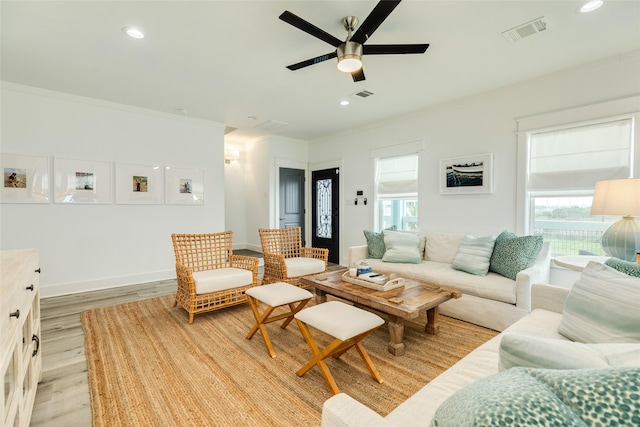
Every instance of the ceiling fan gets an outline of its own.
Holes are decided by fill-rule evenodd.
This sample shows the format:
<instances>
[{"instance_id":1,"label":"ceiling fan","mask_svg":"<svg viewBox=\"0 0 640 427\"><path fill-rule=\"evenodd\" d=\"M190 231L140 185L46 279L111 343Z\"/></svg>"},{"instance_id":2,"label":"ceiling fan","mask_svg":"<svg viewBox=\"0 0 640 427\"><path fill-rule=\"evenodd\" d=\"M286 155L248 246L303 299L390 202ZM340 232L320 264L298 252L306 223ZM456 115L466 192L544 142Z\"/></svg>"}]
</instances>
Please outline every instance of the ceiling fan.
<instances>
[{"instance_id":1,"label":"ceiling fan","mask_svg":"<svg viewBox=\"0 0 640 427\"><path fill-rule=\"evenodd\" d=\"M430 44L365 45L365 43L390 14L400 2L400 0L394 1L381 0L374 8L356 31L355 29L358 24L358 19L352 15L342 19L342 24L348 33L345 42L339 39L288 11L283 12L279 17L283 21L335 47L335 51L291 65L286 67L292 71L323 62L333 58L338 58L338 69L344 72L351 73L354 82L365 80L362 64L362 55L368 55L423 54Z\"/></svg>"}]
</instances>

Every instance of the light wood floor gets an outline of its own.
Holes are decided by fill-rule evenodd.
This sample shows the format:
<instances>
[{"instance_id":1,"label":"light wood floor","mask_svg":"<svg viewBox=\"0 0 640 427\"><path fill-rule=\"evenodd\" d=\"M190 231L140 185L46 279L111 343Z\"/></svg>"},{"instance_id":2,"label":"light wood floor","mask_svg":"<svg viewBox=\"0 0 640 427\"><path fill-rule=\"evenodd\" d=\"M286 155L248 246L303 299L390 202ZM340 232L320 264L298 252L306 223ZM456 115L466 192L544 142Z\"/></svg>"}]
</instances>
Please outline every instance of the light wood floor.
<instances>
[{"instance_id":1,"label":"light wood floor","mask_svg":"<svg viewBox=\"0 0 640 427\"><path fill-rule=\"evenodd\" d=\"M178 284L175 279L89 292L50 298L41 300L41 315L43 367L42 380L38 387L30 426L63 427L87 427L92 425L86 358L84 346L84 336L81 326L80 313L88 309L117 304L175 293ZM260 257L261 254L249 251L234 251L234 253ZM337 265L331 264L328 269L342 268ZM260 278L263 272L261 267L259 274Z\"/></svg>"}]
</instances>

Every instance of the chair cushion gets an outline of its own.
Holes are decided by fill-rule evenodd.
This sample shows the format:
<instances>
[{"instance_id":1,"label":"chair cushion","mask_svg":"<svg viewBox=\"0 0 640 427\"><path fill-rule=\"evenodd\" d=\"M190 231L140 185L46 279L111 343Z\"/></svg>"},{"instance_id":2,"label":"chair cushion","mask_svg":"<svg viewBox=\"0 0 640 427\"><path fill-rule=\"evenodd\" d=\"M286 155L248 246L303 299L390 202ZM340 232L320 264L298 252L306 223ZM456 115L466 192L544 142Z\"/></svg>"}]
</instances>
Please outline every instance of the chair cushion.
<instances>
[{"instance_id":1,"label":"chair cushion","mask_svg":"<svg viewBox=\"0 0 640 427\"><path fill-rule=\"evenodd\" d=\"M221 291L249 285L253 284L253 275L251 271L237 268L230 267L211 270L200 271L193 273L196 289L198 295Z\"/></svg>"},{"instance_id":2,"label":"chair cushion","mask_svg":"<svg viewBox=\"0 0 640 427\"><path fill-rule=\"evenodd\" d=\"M276 307L294 302L312 298L313 294L305 289L282 282L276 282L276 283L253 287L247 290L246 293L252 297L272 307Z\"/></svg>"},{"instance_id":3,"label":"chair cushion","mask_svg":"<svg viewBox=\"0 0 640 427\"><path fill-rule=\"evenodd\" d=\"M369 312L338 301L331 301L303 309L295 315L295 318L306 324L315 328L343 341L384 324L384 320L378 316Z\"/></svg>"},{"instance_id":4,"label":"chair cushion","mask_svg":"<svg viewBox=\"0 0 640 427\"><path fill-rule=\"evenodd\" d=\"M599 263L592 261L587 264L580 277L571 289L565 301L562 318L558 328L559 333L572 340L585 343L640 342L640 278L632 277Z\"/></svg>"},{"instance_id":5,"label":"chair cushion","mask_svg":"<svg viewBox=\"0 0 640 427\"><path fill-rule=\"evenodd\" d=\"M488 273L490 261L495 243L496 236L482 236L478 237L470 235L466 235L462 242L452 265L453 269L464 271L471 274L484 276Z\"/></svg>"},{"instance_id":6,"label":"chair cushion","mask_svg":"<svg viewBox=\"0 0 640 427\"><path fill-rule=\"evenodd\" d=\"M377 232L369 230L364 230L363 232L367 242L368 252L368 258L380 259L383 257L385 250L385 246L382 232ZM384 230L396 230L396 226L394 225Z\"/></svg>"},{"instance_id":7,"label":"chair cushion","mask_svg":"<svg viewBox=\"0 0 640 427\"><path fill-rule=\"evenodd\" d=\"M316 259L304 257L294 257L290 258L286 258L285 263L287 270L287 278L291 278L320 273L324 272L325 268L325 261Z\"/></svg>"},{"instance_id":8,"label":"chair cushion","mask_svg":"<svg viewBox=\"0 0 640 427\"><path fill-rule=\"evenodd\" d=\"M514 234L504 230L496 239L494 248L490 261L490 271L492 271L514 280L519 272L534 265L535 261L543 246L543 240L542 236L523 236L519 237Z\"/></svg>"}]
</instances>

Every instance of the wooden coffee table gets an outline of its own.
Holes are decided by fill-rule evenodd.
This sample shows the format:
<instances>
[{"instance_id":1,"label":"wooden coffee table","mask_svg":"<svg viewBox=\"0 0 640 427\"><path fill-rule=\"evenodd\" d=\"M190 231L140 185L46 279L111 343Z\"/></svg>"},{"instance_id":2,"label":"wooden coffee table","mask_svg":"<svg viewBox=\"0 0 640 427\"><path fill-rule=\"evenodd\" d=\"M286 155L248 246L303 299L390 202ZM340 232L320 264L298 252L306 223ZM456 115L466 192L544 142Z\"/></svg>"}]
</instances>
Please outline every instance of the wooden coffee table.
<instances>
[{"instance_id":1,"label":"wooden coffee table","mask_svg":"<svg viewBox=\"0 0 640 427\"><path fill-rule=\"evenodd\" d=\"M405 279L405 288L383 291L379 291L355 284L342 281L342 275L347 270L338 270L317 275L302 277L301 282L306 285L315 288L317 304L325 302L327 294L341 298L362 306L368 307L388 315L390 339L388 346L389 352L395 356L400 356L404 354L405 346L403 342L404 326L404 320L417 318L422 310L426 310L427 320L424 331L430 334L437 334L439 327L438 322L439 304L454 298L458 298L463 294L459 291L416 280Z\"/></svg>"}]
</instances>

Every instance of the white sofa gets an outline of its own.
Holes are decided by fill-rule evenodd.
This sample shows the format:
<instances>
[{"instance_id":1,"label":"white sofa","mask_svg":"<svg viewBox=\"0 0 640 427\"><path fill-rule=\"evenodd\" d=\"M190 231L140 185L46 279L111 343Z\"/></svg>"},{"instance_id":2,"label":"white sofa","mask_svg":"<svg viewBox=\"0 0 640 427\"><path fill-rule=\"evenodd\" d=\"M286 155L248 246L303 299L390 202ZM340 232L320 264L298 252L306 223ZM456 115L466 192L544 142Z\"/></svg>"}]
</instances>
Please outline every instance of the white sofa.
<instances>
[{"instance_id":1,"label":"white sofa","mask_svg":"<svg viewBox=\"0 0 640 427\"><path fill-rule=\"evenodd\" d=\"M503 330L529 313L531 308L530 299L532 283L548 283L550 271L550 244L545 242L533 266L518 273L515 281L491 271L485 276L475 275L453 269L452 264L465 234L457 233L449 233L427 232L423 258L421 264L393 263L368 258L368 249L367 245L349 247L348 252L348 266L355 267L359 261L366 259L374 271L397 274L403 277L420 280L460 290L464 294L461 298L451 300L440 305L440 312L445 315L499 331Z\"/></svg>"},{"instance_id":2,"label":"white sofa","mask_svg":"<svg viewBox=\"0 0 640 427\"><path fill-rule=\"evenodd\" d=\"M564 301L569 291L568 289L547 285L537 284L532 286L532 312L509 327L497 336L480 346L422 388L385 417L381 416L363 404L344 393L337 394L324 402L322 416L322 427L364 426L368 427L399 426L407 427L428 425L441 404L457 391L471 383L499 372L499 354L500 342L504 335L511 332L541 338L557 339L567 343L569 340L557 332L561 320Z\"/></svg>"}]
</instances>

